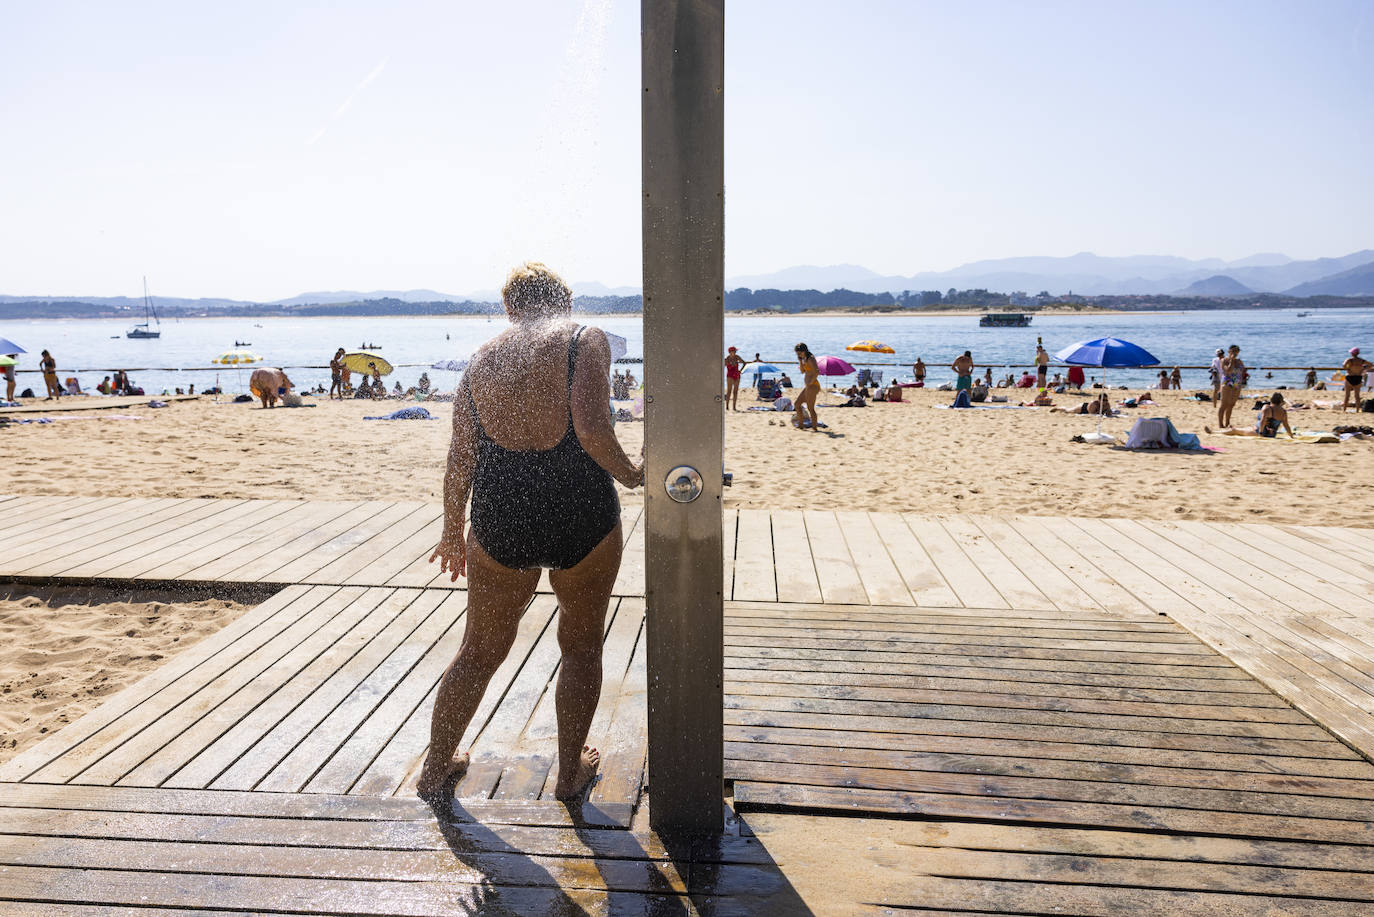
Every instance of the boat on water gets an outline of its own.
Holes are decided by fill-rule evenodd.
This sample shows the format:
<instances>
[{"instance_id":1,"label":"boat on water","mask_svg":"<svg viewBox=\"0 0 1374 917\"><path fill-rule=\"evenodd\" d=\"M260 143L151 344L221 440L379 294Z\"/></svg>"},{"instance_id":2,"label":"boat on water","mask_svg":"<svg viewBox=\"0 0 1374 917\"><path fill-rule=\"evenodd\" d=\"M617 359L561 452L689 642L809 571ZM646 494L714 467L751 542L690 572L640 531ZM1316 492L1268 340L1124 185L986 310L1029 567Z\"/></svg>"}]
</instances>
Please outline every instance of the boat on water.
<instances>
[{"instance_id":1,"label":"boat on water","mask_svg":"<svg viewBox=\"0 0 1374 917\"><path fill-rule=\"evenodd\" d=\"M980 327L1026 327L1031 324L1033 316L1021 313L988 313L981 317L979 323Z\"/></svg>"},{"instance_id":2,"label":"boat on water","mask_svg":"<svg viewBox=\"0 0 1374 917\"><path fill-rule=\"evenodd\" d=\"M155 339L160 338L160 320L148 294L146 276L143 279L144 291L145 321L134 325L130 330L126 332L125 337L131 339ZM156 331L153 327L154 322L157 326Z\"/></svg>"},{"instance_id":3,"label":"boat on water","mask_svg":"<svg viewBox=\"0 0 1374 917\"><path fill-rule=\"evenodd\" d=\"M1301 311L1297 313L1297 317L1302 318L1310 317L1313 313L1310 311Z\"/></svg>"}]
</instances>

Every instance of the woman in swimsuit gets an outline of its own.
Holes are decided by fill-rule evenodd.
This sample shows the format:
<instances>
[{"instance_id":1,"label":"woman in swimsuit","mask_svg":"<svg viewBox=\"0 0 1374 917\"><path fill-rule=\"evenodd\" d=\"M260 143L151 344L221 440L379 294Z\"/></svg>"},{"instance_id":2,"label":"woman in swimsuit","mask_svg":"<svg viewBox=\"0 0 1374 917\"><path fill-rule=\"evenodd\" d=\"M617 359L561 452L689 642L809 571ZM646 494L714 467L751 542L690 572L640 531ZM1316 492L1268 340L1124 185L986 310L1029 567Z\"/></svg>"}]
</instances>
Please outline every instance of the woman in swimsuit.
<instances>
[{"instance_id":1,"label":"woman in swimsuit","mask_svg":"<svg viewBox=\"0 0 1374 917\"><path fill-rule=\"evenodd\" d=\"M1221 383L1220 400L1218 404L1218 424L1221 429L1231 428L1231 416L1244 384L1246 369L1239 356L1240 348L1233 344L1228 349L1228 355L1221 360Z\"/></svg>"},{"instance_id":2,"label":"woman in swimsuit","mask_svg":"<svg viewBox=\"0 0 1374 917\"><path fill-rule=\"evenodd\" d=\"M331 378L331 386L329 392L329 398L334 398L336 392L340 401L344 396L343 387L343 368L342 359L345 353L344 348L339 348L330 362Z\"/></svg>"},{"instance_id":3,"label":"woman in swimsuit","mask_svg":"<svg viewBox=\"0 0 1374 917\"><path fill-rule=\"evenodd\" d=\"M727 386L725 394L725 402L727 406L733 405L731 409L738 410L737 406L742 368L750 363L738 355L736 347L730 346L728 350L728 354L724 361L727 379Z\"/></svg>"},{"instance_id":4,"label":"woman in swimsuit","mask_svg":"<svg viewBox=\"0 0 1374 917\"><path fill-rule=\"evenodd\" d=\"M465 573L468 579L467 621L461 648L440 683L433 711L430 743L416 790L424 797L451 791L469 763L458 747L491 678L512 647L520 619L546 567L559 605L557 637L562 654L555 697L558 732L557 798L577 797L594 778L600 754L585 743L601 689L603 621L622 555L622 532L614 480L631 489L643 483L643 467L630 459L616 440L609 413L610 346L602 330L580 327L570 319L571 292L559 277L542 264L528 263L513 271L502 292L511 326L476 352L455 397L452 436L444 485L446 522L433 556L453 580ZM472 525L464 538L465 510L471 490Z\"/></svg>"},{"instance_id":5,"label":"woman in swimsuit","mask_svg":"<svg viewBox=\"0 0 1374 917\"><path fill-rule=\"evenodd\" d=\"M804 377L803 389L798 395L795 402L796 422L799 428L806 428L806 410L810 411L810 428L813 432L819 430L819 421L816 411L815 402L820 390L818 362L805 343L799 343L795 349L799 362L799 368Z\"/></svg>"},{"instance_id":6,"label":"woman in swimsuit","mask_svg":"<svg viewBox=\"0 0 1374 917\"><path fill-rule=\"evenodd\" d=\"M1353 404L1353 408L1358 413L1361 409L1360 393L1365 381L1365 377L1374 365L1360 357L1360 349L1356 347L1349 351L1350 356L1343 364L1342 368L1345 372L1343 405L1341 409L1343 413Z\"/></svg>"}]
</instances>

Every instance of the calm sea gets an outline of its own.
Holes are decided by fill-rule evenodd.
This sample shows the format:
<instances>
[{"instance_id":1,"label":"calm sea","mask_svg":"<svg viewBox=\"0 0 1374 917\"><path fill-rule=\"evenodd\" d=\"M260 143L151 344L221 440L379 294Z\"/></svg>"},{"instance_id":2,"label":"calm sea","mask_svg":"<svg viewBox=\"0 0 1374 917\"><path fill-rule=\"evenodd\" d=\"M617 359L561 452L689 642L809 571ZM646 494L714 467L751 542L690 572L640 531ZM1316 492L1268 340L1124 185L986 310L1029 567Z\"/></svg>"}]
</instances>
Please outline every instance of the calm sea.
<instances>
[{"instance_id":1,"label":"calm sea","mask_svg":"<svg viewBox=\"0 0 1374 917\"><path fill-rule=\"evenodd\" d=\"M1271 379L1263 367L1338 367L1353 345L1374 352L1374 309L1316 311L1303 319L1292 311L1037 316L1029 328L980 328L977 316L726 317L726 341L748 357L758 352L784 369L793 369L792 348L802 340L817 354L836 354L850 361L900 362L883 370L909 377L913 360L919 356L929 365L933 384L952 378L947 364L967 348L980 366L1028 365L1040 336L1051 354L1073 343L1109 335L1137 343L1155 354L1165 366L1209 364L1214 349L1236 343L1252 372L1252 387L1301 384L1303 370L1273 370ZM0 324L0 333L26 349L18 369L36 370L41 349L48 348L58 362L60 377L76 375L88 389L118 367L151 393L195 383L201 389L219 380L228 391L242 390L248 376L231 369L207 369L213 357L243 341L269 365L285 367L299 387L329 382L326 365L335 348L375 344L400 369L388 381L410 386L430 363L469 355L478 344L505 328L504 321L481 318L366 318L193 319L163 323L159 340L130 340L123 337L128 323L118 320L14 321ZM591 322L628 339L630 356L642 356L642 324L638 317L592 318ZM861 339L879 339L897 350L893 356L845 352L846 345ZM1143 385L1154 379L1157 370L1111 370L1112 384ZM1205 370L1184 370L1185 387L1208 386ZM38 373L20 373L19 387L43 391ZM431 378L445 388L457 381L454 374L431 372Z\"/></svg>"}]
</instances>

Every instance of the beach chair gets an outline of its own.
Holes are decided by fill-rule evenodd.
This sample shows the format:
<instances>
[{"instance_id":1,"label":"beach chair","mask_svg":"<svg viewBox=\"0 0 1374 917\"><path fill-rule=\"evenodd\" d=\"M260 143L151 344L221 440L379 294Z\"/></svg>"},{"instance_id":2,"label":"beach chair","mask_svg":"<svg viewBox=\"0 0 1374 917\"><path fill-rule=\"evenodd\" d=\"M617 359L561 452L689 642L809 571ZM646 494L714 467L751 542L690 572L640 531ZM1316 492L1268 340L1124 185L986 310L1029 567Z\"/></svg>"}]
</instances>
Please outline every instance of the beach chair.
<instances>
[{"instance_id":1,"label":"beach chair","mask_svg":"<svg viewBox=\"0 0 1374 917\"><path fill-rule=\"evenodd\" d=\"M765 401L773 401L780 395L780 387L777 380L769 379L764 378L759 381L757 391L758 400Z\"/></svg>"}]
</instances>

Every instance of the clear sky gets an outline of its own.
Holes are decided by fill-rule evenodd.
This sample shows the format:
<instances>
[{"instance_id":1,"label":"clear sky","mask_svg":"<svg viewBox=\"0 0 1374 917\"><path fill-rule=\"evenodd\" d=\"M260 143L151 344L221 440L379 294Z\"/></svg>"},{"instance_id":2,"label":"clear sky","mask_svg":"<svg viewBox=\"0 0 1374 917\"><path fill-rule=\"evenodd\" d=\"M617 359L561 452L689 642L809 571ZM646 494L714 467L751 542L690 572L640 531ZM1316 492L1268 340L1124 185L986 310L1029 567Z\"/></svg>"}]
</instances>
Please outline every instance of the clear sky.
<instances>
[{"instance_id":1,"label":"clear sky","mask_svg":"<svg viewBox=\"0 0 1374 917\"><path fill-rule=\"evenodd\" d=\"M0 0L0 294L137 295L143 273L157 295L277 299L308 290L429 288L455 294L497 288L511 264L540 257L573 280L639 285L639 4L630 0L539 2L102 2ZM1011 255L1154 254L1233 258L1274 250L1295 257L1333 256L1374 245L1374 2L1364 0L1059 3L788 0L730 0L727 4L727 276L805 264L853 263L902 275Z\"/></svg>"}]
</instances>

